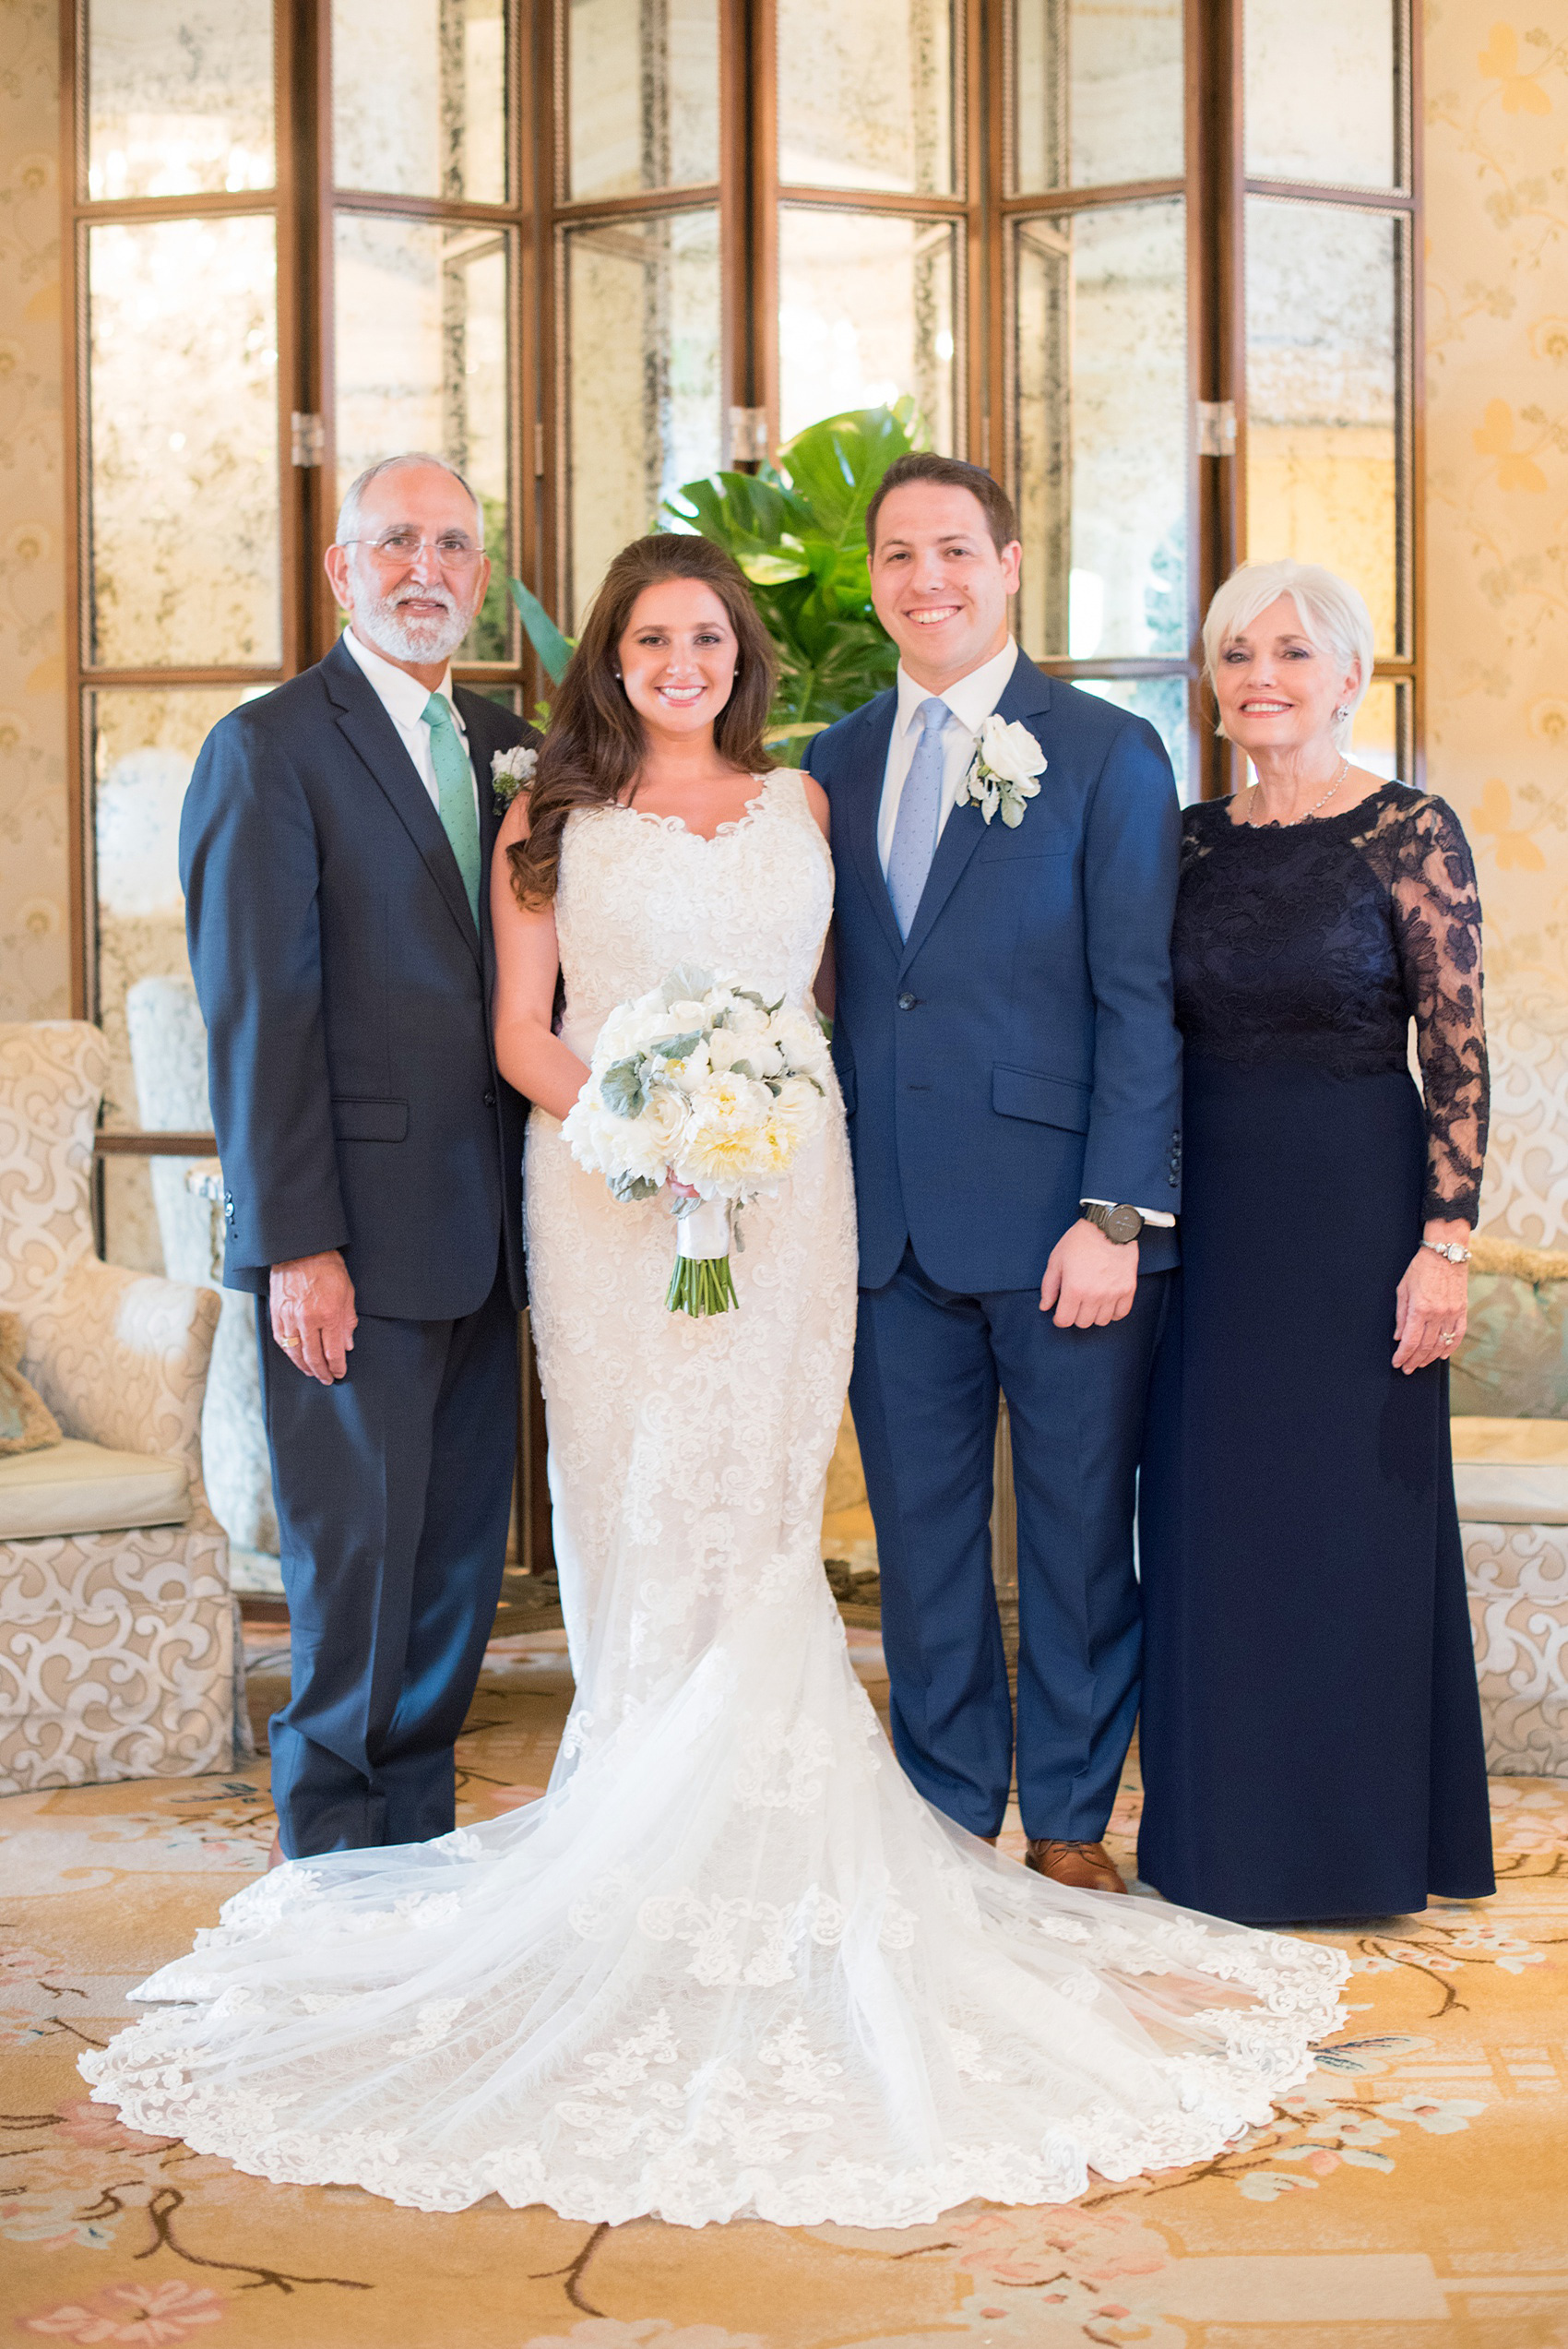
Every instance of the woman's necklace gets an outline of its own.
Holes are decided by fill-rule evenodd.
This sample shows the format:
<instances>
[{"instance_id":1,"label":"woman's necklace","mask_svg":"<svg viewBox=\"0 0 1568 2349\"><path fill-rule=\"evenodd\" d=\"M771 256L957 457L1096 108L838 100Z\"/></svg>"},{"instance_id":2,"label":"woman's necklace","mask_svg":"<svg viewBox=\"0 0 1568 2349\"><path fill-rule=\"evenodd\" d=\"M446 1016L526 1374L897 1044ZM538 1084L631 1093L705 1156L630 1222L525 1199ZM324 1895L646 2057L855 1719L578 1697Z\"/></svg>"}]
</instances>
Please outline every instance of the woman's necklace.
<instances>
[{"instance_id":1,"label":"woman's necklace","mask_svg":"<svg viewBox=\"0 0 1568 2349\"><path fill-rule=\"evenodd\" d=\"M1338 792L1348 771L1348 758L1342 757L1340 770L1327 791L1301 816L1286 823L1281 819L1272 819L1282 829L1291 828L1308 819ZM1246 819L1249 828L1259 829L1252 811L1260 784L1254 783L1249 788L1249 808Z\"/></svg>"}]
</instances>

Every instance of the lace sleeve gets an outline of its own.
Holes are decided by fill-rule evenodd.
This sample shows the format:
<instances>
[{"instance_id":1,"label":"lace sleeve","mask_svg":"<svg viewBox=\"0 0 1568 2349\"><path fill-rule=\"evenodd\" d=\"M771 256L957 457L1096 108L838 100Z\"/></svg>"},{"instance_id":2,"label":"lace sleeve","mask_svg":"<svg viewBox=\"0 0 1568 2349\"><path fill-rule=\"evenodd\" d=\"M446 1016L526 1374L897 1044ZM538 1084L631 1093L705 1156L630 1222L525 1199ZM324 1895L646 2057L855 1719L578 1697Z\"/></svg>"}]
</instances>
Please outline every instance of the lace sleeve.
<instances>
[{"instance_id":1,"label":"lace sleeve","mask_svg":"<svg viewBox=\"0 0 1568 2349\"><path fill-rule=\"evenodd\" d=\"M1406 987L1416 1025L1428 1127L1428 1167L1422 1219L1441 1218L1477 1222L1489 1116L1489 1073L1482 1006L1481 913L1472 854L1459 820L1442 799L1424 799L1404 824L1392 881L1395 929Z\"/></svg>"}]
</instances>

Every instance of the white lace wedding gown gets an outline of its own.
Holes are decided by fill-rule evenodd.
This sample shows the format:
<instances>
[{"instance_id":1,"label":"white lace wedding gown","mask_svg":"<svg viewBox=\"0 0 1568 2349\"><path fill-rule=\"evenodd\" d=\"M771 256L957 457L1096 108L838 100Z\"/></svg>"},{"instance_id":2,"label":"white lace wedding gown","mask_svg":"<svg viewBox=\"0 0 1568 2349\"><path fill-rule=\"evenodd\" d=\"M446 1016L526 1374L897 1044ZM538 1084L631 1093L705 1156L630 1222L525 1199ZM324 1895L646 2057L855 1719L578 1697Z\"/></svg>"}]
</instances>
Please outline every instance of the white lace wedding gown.
<instances>
[{"instance_id":1,"label":"white lace wedding gown","mask_svg":"<svg viewBox=\"0 0 1568 2349\"><path fill-rule=\"evenodd\" d=\"M1212 2155L1313 2068L1310 2043L1336 2023L1344 1961L1332 1950L1134 1899L1064 1890L999 1857L932 1811L904 1778L852 1670L818 1554L820 1511L848 1375L855 1306L852 1202L844 1126L838 1109L778 1198L747 1211L737 1312L700 1322L664 1309L673 1231L662 1200L626 1208L570 1161L555 1120L533 1114L526 1170L534 1327L549 1405L554 1527L578 1691L548 1794L527 1808L429 1844L345 1853L284 1866L228 1902L220 1926L135 1994L162 2004L81 2069L127 2121L279 2181L356 2183L406 2206L453 2211L490 2193L584 2220L838 2222L871 2228L926 2222L968 2198L1041 2203L1081 2194L1091 2168L1111 2179ZM557 904L570 1042L586 1058L605 1013L688 960L805 1001L831 908L831 863L795 774L767 778L744 817L711 841L632 810L579 811L569 821Z\"/></svg>"}]
</instances>

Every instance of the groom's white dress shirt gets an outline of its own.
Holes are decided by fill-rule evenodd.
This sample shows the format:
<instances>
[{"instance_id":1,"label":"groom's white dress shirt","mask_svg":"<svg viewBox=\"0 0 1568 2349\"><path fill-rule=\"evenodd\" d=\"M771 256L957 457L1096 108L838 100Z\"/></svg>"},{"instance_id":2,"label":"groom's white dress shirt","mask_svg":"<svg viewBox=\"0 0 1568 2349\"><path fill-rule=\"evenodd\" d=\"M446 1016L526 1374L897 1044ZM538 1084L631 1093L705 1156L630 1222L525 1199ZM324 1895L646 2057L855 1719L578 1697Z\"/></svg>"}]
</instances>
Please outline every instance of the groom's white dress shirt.
<instances>
[{"instance_id":1,"label":"groom's white dress shirt","mask_svg":"<svg viewBox=\"0 0 1568 2349\"><path fill-rule=\"evenodd\" d=\"M942 736L943 784L937 831L938 840L953 809L960 783L973 759L982 721L997 709L1018 657L1016 643L1010 635L1003 650L939 696L953 715ZM898 807L921 730L918 713L931 691L915 681L900 662L897 674L897 703L886 762L877 828L878 856L885 877L887 872Z\"/></svg>"},{"instance_id":2,"label":"groom's white dress shirt","mask_svg":"<svg viewBox=\"0 0 1568 2349\"><path fill-rule=\"evenodd\" d=\"M344 629L342 641L387 711L432 802L439 815L440 789L432 757L430 727L422 721L430 690L406 671L366 646L350 628ZM457 732L466 752L469 747L463 720L452 696L449 663L436 690L447 700ZM475 809L478 816L478 788L475 781Z\"/></svg>"},{"instance_id":3,"label":"groom's white dress shirt","mask_svg":"<svg viewBox=\"0 0 1568 2349\"><path fill-rule=\"evenodd\" d=\"M1016 640L1010 635L1003 650L938 696L953 715L942 736L943 784L937 829L938 841L953 810L961 781L974 757L983 720L995 711L1011 678L1018 655ZM897 702L885 771L877 828L877 850L885 878L887 874L899 804L921 731L919 711L931 694L912 678L900 662L897 674ZM1139 1208L1146 1223L1171 1226L1177 1219L1168 1211ZM1119 1202L1085 1199L1084 1205L1114 1205Z\"/></svg>"}]
</instances>

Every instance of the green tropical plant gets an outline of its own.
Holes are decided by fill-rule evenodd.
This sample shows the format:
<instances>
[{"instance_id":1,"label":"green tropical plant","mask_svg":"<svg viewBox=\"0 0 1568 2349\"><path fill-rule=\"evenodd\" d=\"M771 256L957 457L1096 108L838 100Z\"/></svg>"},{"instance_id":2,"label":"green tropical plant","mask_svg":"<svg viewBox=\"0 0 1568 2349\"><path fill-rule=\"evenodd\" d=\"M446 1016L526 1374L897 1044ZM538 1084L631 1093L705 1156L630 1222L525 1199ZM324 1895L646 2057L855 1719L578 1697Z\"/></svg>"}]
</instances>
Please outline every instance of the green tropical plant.
<instances>
[{"instance_id":1,"label":"green tropical plant","mask_svg":"<svg viewBox=\"0 0 1568 2349\"><path fill-rule=\"evenodd\" d=\"M657 525L662 530L705 536L735 556L779 654L779 682L766 738L789 764L798 764L806 740L894 682L897 655L873 608L865 540L866 507L894 459L925 444L922 425L910 399L894 404L831 417L807 427L779 448L777 467L765 463L754 475L722 471L683 485L663 502ZM509 584L524 626L549 678L558 684L574 648L535 596L515 578Z\"/></svg>"}]
</instances>

